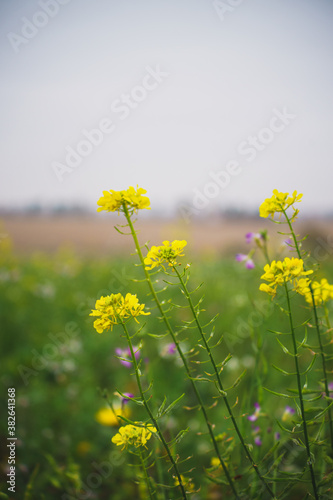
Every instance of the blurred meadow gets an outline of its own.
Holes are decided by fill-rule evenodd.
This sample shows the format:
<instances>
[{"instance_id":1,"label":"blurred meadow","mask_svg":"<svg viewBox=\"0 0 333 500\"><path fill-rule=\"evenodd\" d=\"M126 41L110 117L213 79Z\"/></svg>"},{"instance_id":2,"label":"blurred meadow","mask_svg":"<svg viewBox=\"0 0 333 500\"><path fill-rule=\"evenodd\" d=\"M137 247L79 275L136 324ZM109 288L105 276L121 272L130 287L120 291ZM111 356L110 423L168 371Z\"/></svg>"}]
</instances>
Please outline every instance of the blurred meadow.
<instances>
[{"instance_id":1,"label":"blurred meadow","mask_svg":"<svg viewBox=\"0 0 333 500\"><path fill-rule=\"evenodd\" d=\"M189 383L168 338L158 339L147 336L165 334L165 328L158 319L144 283L134 280L142 278L128 237L119 235L112 226L119 218L110 216L100 233L100 252L95 255L89 245L79 253L75 230L44 252L40 250L57 230L53 220L46 220L38 239L26 237L26 250L22 236L15 246L15 218L6 219L2 227L0 274L1 318L2 331L7 333L1 336L1 382L3 395L8 387L16 387L17 457L17 496L12 498L53 499L93 498L121 500L143 498L134 482L136 471L125 465L125 455L110 442L119 424L110 414L102 424L97 413L111 403L119 410L121 399L117 392L137 394L137 389L129 367L116 358L116 349L126 349L126 344L117 329L101 334L95 333L89 313L102 294L135 292L152 312L135 342L145 339L141 353L143 374L152 382L153 406L157 408L166 395L169 403L186 392L186 405L178 402L171 415L162 418L168 437L172 438L179 429L190 429L177 446L181 457L190 457L187 465L194 483L202 489L193 499L223 499L221 486L205 478L204 470L210 467L214 454L199 411L188 407L196 405ZM292 371L293 359L288 360L269 329L273 325L280 330L287 328L287 318L258 290L264 262L260 253L254 255L255 269L246 269L244 263L235 261L234 251L246 249L245 232L268 225L258 218L216 223L211 233L219 244L188 245L184 261L191 262L191 288L204 284L195 294L196 299L204 295L202 318L204 325L217 315L214 325L216 338L224 337L215 354L218 363L230 353L232 357L223 370L223 382L227 388L246 370L239 386L228 393L238 421L247 441L257 454L255 440L259 433L246 417L253 414L256 401L261 405L260 438L263 449L270 450L285 410L285 403L262 388L285 388L286 376L272 368L273 364ZM223 447L242 471L244 460L231 425L212 385L203 382L201 388L207 408L215 404L213 422ZM327 241L329 221L321 233L319 224L302 221L297 228L313 230L306 243L321 259L320 274L333 281L333 259ZM290 442L280 470L298 472L300 451ZM185 350L195 348L198 338L196 330L185 330L179 335ZM283 235L269 241L270 250L282 258L291 252L283 243ZM152 242L157 223L138 220L139 241L144 244L153 224ZM129 400L125 415L136 420L144 419L144 411ZM176 327L191 317L187 308L174 308L173 321ZM170 286L165 299L184 306L184 300L178 287ZM110 234L124 241L125 248L115 245L116 251L108 252ZM85 218L80 221L82 231L92 237L93 216L85 228ZM239 233L237 238L226 238L228 224L233 224ZM198 228L188 225L188 239L198 241ZM311 375L311 385L320 387L321 374L314 371ZM307 319L308 311L301 305L296 321ZM301 487L286 498L303 498L304 492ZM1 421L2 444L6 442L6 424ZM177 232L177 223L168 221L167 228ZM30 225L25 225L26 235L30 233ZM39 221L31 219L31 227ZM194 359L202 359L200 351ZM1 482L2 492L7 486ZM2 462L3 473L7 464Z\"/></svg>"}]
</instances>

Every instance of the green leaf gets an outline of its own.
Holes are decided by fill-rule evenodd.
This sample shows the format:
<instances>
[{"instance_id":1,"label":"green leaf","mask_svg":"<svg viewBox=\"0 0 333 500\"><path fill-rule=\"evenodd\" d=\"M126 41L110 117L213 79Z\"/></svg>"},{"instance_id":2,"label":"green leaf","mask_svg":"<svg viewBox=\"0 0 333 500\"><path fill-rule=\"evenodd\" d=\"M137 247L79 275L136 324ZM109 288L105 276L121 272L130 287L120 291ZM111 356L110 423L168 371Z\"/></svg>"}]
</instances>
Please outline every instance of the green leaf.
<instances>
[{"instance_id":1,"label":"green leaf","mask_svg":"<svg viewBox=\"0 0 333 500\"><path fill-rule=\"evenodd\" d=\"M227 390L228 392L231 388L232 389L238 386L241 380L244 376L245 375L247 370L244 370L241 375L237 378L233 385L229 388Z\"/></svg>"},{"instance_id":2,"label":"green leaf","mask_svg":"<svg viewBox=\"0 0 333 500\"><path fill-rule=\"evenodd\" d=\"M163 411L162 415L169 413L174 406L184 397L185 393L182 394L182 395L175 400Z\"/></svg>"},{"instance_id":3,"label":"green leaf","mask_svg":"<svg viewBox=\"0 0 333 500\"><path fill-rule=\"evenodd\" d=\"M271 393L277 396L289 399L294 399L294 396L292 396L281 393L276 392L264 387L263 388L263 389L270 393Z\"/></svg>"},{"instance_id":4,"label":"green leaf","mask_svg":"<svg viewBox=\"0 0 333 500\"><path fill-rule=\"evenodd\" d=\"M303 373L300 373L303 375L309 372L311 369L316 359L317 355L315 354L308 367Z\"/></svg>"},{"instance_id":5,"label":"green leaf","mask_svg":"<svg viewBox=\"0 0 333 500\"><path fill-rule=\"evenodd\" d=\"M24 498L24 500L28 500L33 499L32 495L33 491L33 486L39 470L39 464L37 464L34 469L31 475L25 491ZM3 498L8 498L8 496L7 496Z\"/></svg>"},{"instance_id":6,"label":"green leaf","mask_svg":"<svg viewBox=\"0 0 333 500\"><path fill-rule=\"evenodd\" d=\"M229 353L225 359L220 363L215 366L220 367L221 367L221 368L225 366L227 364L230 359L232 359L232 355Z\"/></svg>"},{"instance_id":7,"label":"green leaf","mask_svg":"<svg viewBox=\"0 0 333 500\"><path fill-rule=\"evenodd\" d=\"M313 416L313 420L317 420L318 419L322 416L332 407L333 403L333 400L332 403L319 413L314 417Z\"/></svg>"},{"instance_id":8,"label":"green leaf","mask_svg":"<svg viewBox=\"0 0 333 500\"><path fill-rule=\"evenodd\" d=\"M153 338L154 338L158 339L163 338L169 335L168 333L162 334L156 334L148 333L147 335Z\"/></svg>"},{"instance_id":9,"label":"green leaf","mask_svg":"<svg viewBox=\"0 0 333 500\"><path fill-rule=\"evenodd\" d=\"M278 371L284 374L285 375L296 375L296 372L288 372L280 368L275 365L272 365L272 367L276 369Z\"/></svg>"},{"instance_id":10,"label":"green leaf","mask_svg":"<svg viewBox=\"0 0 333 500\"><path fill-rule=\"evenodd\" d=\"M184 430L182 430L180 431L175 438L175 442L178 443L180 442L185 435L189 430L188 428Z\"/></svg>"},{"instance_id":11,"label":"green leaf","mask_svg":"<svg viewBox=\"0 0 333 500\"><path fill-rule=\"evenodd\" d=\"M283 351L287 354L293 357L295 357L295 355L291 353L290 352L284 344L277 338L276 339L277 341L280 345Z\"/></svg>"},{"instance_id":12,"label":"green leaf","mask_svg":"<svg viewBox=\"0 0 333 500\"><path fill-rule=\"evenodd\" d=\"M280 335L290 335L290 332L282 332L269 329L266 331L268 331L275 334Z\"/></svg>"},{"instance_id":13,"label":"green leaf","mask_svg":"<svg viewBox=\"0 0 333 500\"><path fill-rule=\"evenodd\" d=\"M165 396L163 401L158 410L157 411L157 418L161 417L163 413L163 412L166 402L167 399L166 396Z\"/></svg>"}]
</instances>

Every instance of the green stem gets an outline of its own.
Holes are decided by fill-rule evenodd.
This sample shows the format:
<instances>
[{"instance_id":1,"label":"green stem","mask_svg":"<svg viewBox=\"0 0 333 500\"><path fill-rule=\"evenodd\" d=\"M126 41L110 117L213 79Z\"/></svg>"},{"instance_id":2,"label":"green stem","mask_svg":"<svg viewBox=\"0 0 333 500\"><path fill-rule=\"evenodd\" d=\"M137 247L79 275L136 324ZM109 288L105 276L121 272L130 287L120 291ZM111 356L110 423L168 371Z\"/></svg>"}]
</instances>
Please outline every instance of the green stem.
<instances>
[{"instance_id":1,"label":"green stem","mask_svg":"<svg viewBox=\"0 0 333 500\"><path fill-rule=\"evenodd\" d=\"M232 422L245 453L256 473L265 486L272 498L275 498L275 495L261 474L244 440L237 423L230 405L226 394L224 390L219 371L208 343L194 306L189 292L187 286L177 268L174 265L173 268L180 282L185 295L188 302L199 332L213 367L218 385L226 407Z\"/></svg>"},{"instance_id":2,"label":"green stem","mask_svg":"<svg viewBox=\"0 0 333 500\"><path fill-rule=\"evenodd\" d=\"M308 459L308 463L310 471L311 477L315 498L318 500L319 498L315 478L310 449L307 426L306 418L305 414L301 380L298 359L298 354L296 340L295 332L293 323L289 293L288 287L286 282L284 282L287 300L288 309L287 313L288 313L290 325L294 354L296 372L301 414L303 424L303 428L305 443Z\"/></svg>"},{"instance_id":3,"label":"green stem","mask_svg":"<svg viewBox=\"0 0 333 500\"><path fill-rule=\"evenodd\" d=\"M149 493L149 497L151 500L155 500L154 499L153 493L151 487L150 479L148 475L146 467L144 461L141 449L139 448L138 448L141 465L144 473L144 477L147 487Z\"/></svg>"},{"instance_id":4,"label":"green stem","mask_svg":"<svg viewBox=\"0 0 333 500\"><path fill-rule=\"evenodd\" d=\"M329 390L328 383L326 362L324 349L322 343L319 321L318 317L317 308L315 302L313 289L311 281L310 282L309 287L311 295L315 321L317 336L322 364L322 367L324 379L324 384L326 397L329 398ZM282 210L284 214L290 230L294 242L295 248L299 258L303 260L295 233L292 226L291 222L285 210ZM333 422L331 409L329 407L328 411L329 427L330 437L331 449L333 452ZM327 406L330 406L330 401L326 399ZM303 264L304 271L306 271L305 265Z\"/></svg>"},{"instance_id":5,"label":"green stem","mask_svg":"<svg viewBox=\"0 0 333 500\"><path fill-rule=\"evenodd\" d=\"M123 204L123 210L129 226L141 264L143 268L146 280L153 298L160 312L162 318L172 338L183 364L204 417L215 452L220 462L230 486L237 500L240 498L236 490L232 479L224 461L222 458L213 432L212 425L209 421L207 413L200 394L193 379L192 374L187 361L184 355L171 325L163 309L152 283L148 272L145 267L143 255L127 208L125 204Z\"/></svg>"},{"instance_id":6,"label":"green stem","mask_svg":"<svg viewBox=\"0 0 333 500\"><path fill-rule=\"evenodd\" d=\"M178 479L180 488L182 492L183 499L187 500L185 489L176 463L172 455L168 445L154 416L147 402L141 383L139 370L135 356L130 336L127 328L125 323L119 318L124 330L128 344L130 349L133 366L134 366L137 383L142 401L149 416L155 427L168 456L173 466L176 475Z\"/></svg>"}]
</instances>

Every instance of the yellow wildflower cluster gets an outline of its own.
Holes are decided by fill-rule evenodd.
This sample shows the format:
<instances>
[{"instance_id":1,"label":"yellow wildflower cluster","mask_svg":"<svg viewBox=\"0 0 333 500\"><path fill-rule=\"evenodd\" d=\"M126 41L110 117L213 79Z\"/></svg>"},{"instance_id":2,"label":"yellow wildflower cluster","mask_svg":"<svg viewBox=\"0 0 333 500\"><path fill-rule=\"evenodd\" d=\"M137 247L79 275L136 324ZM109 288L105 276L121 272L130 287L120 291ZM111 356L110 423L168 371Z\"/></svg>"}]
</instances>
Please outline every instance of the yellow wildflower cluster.
<instances>
[{"instance_id":1,"label":"yellow wildflower cluster","mask_svg":"<svg viewBox=\"0 0 333 500\"><path fill-rule=\"evenodd\" d=\"M140 315L149 315L149 312L144 312L143 310L145 306L144 304L139 304L137 296L127 293L124 298L121 293L116 294L112 294L101 298L96 301L95 308L89 315L99 318L94 321L94 327L98 333L102 333L105 330L112 329L114 324L119 324L119 318L121 322L131 317L133 317L137 322L136 317Z\"/></svg>"},{"instance_id":2,"label":"yellow wildflower cluster","mask_svg":"<svg viewBox=\"0 0 333 500\"><path fill-rule=\"evenodd\" d=\"M312 283L312 288L314 300L315 305L318 306L324 303L328 300L333 299L333 286L328 283L327 279L323 278L320 282L314 281ZM310 284L309 280L304 279L298 281L297 285L296 290L299 294L304 295L306 300L309 304L313 305L313 301L312 296L309 285Z\"/></svg>"},{"instance_id":3,"label":"yellow wildflower cluster","mask_svg":"<svg viewBox=\"0 0 333 500\"><path fill-rule=\"evenodd\" d=\"M281 213L286 210L296 202L301 201L303 194L297 194L297 191L294 191L292 195L288 197L289 193L282 193L275 189L271 198L266 199L260 206L259 211L261 217L266 218L270 216L273 219L275 213ZM294 209L294 213L292 219L295 220L297 215L299 211L293 207Z\"/></svg>"},{"instance_id":4,"label":"yellow wildflower cluster","mask_svg":"<svg viewBox=\"0 0 333 500\"><path fill-rule=\"evenodd\" d=\"M123 446L122 450L130 446L135 446L136 448L140 446L145 446L147 442L151 437L152 433L157 432L156 428L152 424L148 424L144 427L142 423L142 426L130 425L120 427L119 431L116 435L112 437L112 442L118 446ZM139 424L138 421L134 423Z\"/></svg>"},{"instance_id":5,"label":"yellow wildflower cluster","mask_svg":"<svg viewBox=\"0 0 333 500\"><path fill-rule=\"evenodd\" d=\"M124 205L130 212L134 211L135 212L139 209L150 209L150 201L148 197L142 195L146 194L146 190L137 186L137 191L131 185L127 190L117 191L112 190L108 191L103 191L103 196L99 199L97 203L100 207L96 210L100 212L104 210L110 212L119 211L124 211Z\"/></svg>"},{"instance_id":6,"label":"yellow wildflower cluster","mask_svg":"<svg viewBox=\"0 0 333 500\"><path fill-rule=\"evenodd\" d=\"M163 265L164 262L167 262L171 267L177 265L176 258L179 257L184 256L183 251L184 247L188 244L185 240L174 240L170 245L170 241L163 241L163 246L152 246L144 260L145 265L147 270L150 270L154 268L159 265Z\"/></svg>"},{"instance_id":7,"label":"yellow wildflower cluster","mask_svg":"<svg viewBox=\"0 0 333 500\"><path fill-rule=\"evenodd\" d=\"M302 259L294 258L290 258L286 257L283 261L277 261L273 260L271 264L267 264L264 268L265 273L260 277L270 284L262 283L259 288L259 289L273 296L273 298L276 294L276 290L278 285L282 285L286 282L290 281L294 281L294 286L298 285L294 280L299 277L308 275L312 273L312 270L304 271L304 265Z\"/></svg>"}]
</instances>

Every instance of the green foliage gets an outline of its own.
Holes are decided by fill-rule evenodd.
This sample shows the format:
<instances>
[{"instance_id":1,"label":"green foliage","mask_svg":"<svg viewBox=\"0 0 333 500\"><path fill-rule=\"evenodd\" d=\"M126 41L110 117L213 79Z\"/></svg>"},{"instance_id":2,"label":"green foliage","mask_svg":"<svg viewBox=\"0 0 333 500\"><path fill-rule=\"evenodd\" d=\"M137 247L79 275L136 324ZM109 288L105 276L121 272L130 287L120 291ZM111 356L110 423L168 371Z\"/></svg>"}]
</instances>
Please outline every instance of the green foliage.
<instances>
[{"instance_id":1,"label":"green foliage","mask_svg":"<svg viewBox=\"0 0 333 500\"><path fill-rule=\"evenodd\" d=\"M123 415L124 422L147 421L147 415L140 401L131 368L124 366L116 356L115 349L128 347L119 329L99 335L93 329L89 314L99 296L114 293L136 293L152 315L140 321L140 330L132 340L137 347L142 341L140 372L148 401L178 461L180 470L193 479L195 489L201 488L193 499L232 498L230 487L220 466L211 464L216 456L189 380L176 353L169 352L170 339L142 278L142 268L134 266L135 258L98 260L81 258L66 249L53 256L35 255L30 258L18 258L6 250L0 256L0 288L1 310L2 394L6 394L8 387L16 387L17 498L80 499L91 493L93 498L122 500L145 497L147 487L137 469L138 464L127 468L127 457L110 442L118 427L100 425L95 416L100 408L121 403L120 393L131 393L139 400L125 403L129 413ZM265 499L269 497L245 456L222 399L227 395L246 445L279 498L293 499L305 497L310 488L300 417L298 411L294 356L288 332L289 325L283 300L276 306L258 290L262 269L260 265L248 272L232 260L194 259L188 283L193 303L223 381L223 390L214 382L215 376L186 299L173 276L164 281L162 274L155 275L159 297L176 330L179 343L188 359L210 420L223 458L242 498ZM332 483L332 456L327 452L324 426L330 406L326 407L319 356L314 356L312 348L319 354L315 332L310 323L304 342L304 331L297 333L304 394L311 401L306 408L310 439L322 498L330 498ZM165 452L157 438L154 453L145 457L154 492L160 490L159 483L168 486L165 498L179 498L179 491L173 487L171 464L165 461ZM301 297L293 297L295 325L302 325L310 319ZM256 401L261 406L257 421L253 423L246 417L253 414ZM333 277L333 263L326 261L324 271L328 279ZM284 417L286 402L297 411ZM7 438L6 424L2 418L1 437ZM283 342L271 331L272 327L283 335ZM7 492L7 485L3 479L0 490ZM135 335L135 326L130 324L131 334Z\"/></svg>"}]
</instances>

